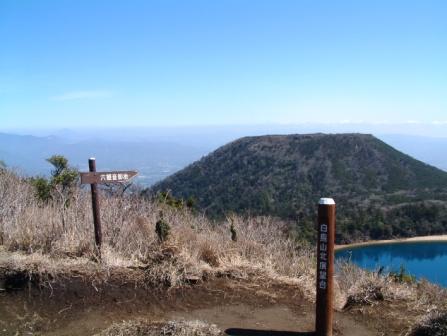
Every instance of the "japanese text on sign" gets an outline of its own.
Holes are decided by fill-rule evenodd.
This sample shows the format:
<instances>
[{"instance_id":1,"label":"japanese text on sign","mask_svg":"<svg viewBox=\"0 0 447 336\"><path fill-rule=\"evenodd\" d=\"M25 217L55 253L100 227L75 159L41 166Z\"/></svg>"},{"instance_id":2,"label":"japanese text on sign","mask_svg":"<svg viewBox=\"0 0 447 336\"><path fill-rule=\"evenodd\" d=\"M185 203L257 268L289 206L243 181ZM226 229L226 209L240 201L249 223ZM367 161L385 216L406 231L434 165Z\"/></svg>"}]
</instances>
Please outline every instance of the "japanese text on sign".
<instances>
[{"instance_id":1,"label":"japanese text on sign","mask_svg":"<svg viewBox=\"0 0 447 336\"><path fill-rule=\"evenodd\" d=\"M100 181L105 181L103 182L112 181L118 181L127 180L129 179L129 175L126 173L116 173L118 174L112 173L108 173L106 174L101 174L100 177Z\"/></svg>"},{"instance_id":2,"label":"japanese text on sign","mask_svg":"<svg viewBox=\"0 0 447 336\"><path fill-rule=\"evenodd\" d=\"M319 232L320 232L319 241L319 249L318 253L319 257L318 264L319 289L326 289L327 287L327 244L328 238L327 234L328 228L327 224L321 224Z\"/></svg>"}]
</instances>

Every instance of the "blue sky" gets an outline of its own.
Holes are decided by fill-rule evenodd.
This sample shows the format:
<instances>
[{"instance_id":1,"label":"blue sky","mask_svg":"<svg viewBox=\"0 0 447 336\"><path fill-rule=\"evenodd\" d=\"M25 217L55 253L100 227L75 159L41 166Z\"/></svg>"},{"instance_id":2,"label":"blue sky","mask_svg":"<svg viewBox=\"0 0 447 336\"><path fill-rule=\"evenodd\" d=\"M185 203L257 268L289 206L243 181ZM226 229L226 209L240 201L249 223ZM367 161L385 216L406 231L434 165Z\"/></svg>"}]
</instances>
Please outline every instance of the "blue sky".
<instances>
[{"instance_id":1,"label":"blue sky","mask_svg":"<svg viewBox=\"0 0 447 336\"><path fill-rule=\"evenodd\" d=\"M18 128L152 126L253 124L318 122L413 123L446 124L447 118L447 1L422 1L349 1L263 0L181 1L166 0L150 1L63 1L30 1L0 0L0 129Z\"/></svg>"}]
</instances>

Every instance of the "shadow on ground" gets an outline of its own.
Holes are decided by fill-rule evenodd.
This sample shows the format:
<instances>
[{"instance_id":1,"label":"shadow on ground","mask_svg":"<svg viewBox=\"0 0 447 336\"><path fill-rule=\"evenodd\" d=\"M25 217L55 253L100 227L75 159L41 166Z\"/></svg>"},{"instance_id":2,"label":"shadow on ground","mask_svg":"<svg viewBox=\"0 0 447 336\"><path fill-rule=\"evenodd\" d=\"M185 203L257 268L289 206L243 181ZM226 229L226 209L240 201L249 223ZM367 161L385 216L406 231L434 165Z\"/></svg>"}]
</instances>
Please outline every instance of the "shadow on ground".
<instances>
[{"instance_id":1,"label":"shadow on ground","mask_svg":"<svg viewBox=\"0 0 447 336\"><path fill-rule=\"evenodd\" d=\"M313 336L316 334L313 332L298 332L284 331L262 330L248 329L234 328L230 328L226 330L225 329L225 333L230 336Z\"/></svg>"}]
</instances>

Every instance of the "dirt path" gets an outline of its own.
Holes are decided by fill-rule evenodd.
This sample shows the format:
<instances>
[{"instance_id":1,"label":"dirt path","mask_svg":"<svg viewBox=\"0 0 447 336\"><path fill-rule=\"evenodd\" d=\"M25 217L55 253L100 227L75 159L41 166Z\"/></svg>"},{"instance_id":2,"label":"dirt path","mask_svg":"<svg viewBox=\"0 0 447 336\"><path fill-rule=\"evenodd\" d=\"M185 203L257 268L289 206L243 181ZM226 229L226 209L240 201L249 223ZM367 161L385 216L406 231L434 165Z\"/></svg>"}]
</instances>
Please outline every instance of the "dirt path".
<instances>
[{"instance_id":1,"label":"dirt path","mask_svg":"<svg viewBox=\"0 0 447 336\"><path fill-rule=\"evenodd\" d=\"M307 335L314 327L314 318L313 305L303 299L296 289L279 286L272 286L265 288L236 281L222 280L181 290L155 293L147 290L135 289L130 286L120 287L110 287L97 290L78 283L71 283L62 288L54 288L50 290L25 289L17 292L0 293L0 335L92 335L108 327L111 323L134 319L142 319L153 321L180 319L197 319L216 324L221 330L226 330L229 335L276 335L268 330L300 332L294 335ZM338 335L383 335L362 322L354 320L349 314L337 313L335 328Z\"/></svg>"},{"instance_id":2,"label":"dirt path","mask_svg":"<svg viewBox=\"0 0 447 336\"><path fill-rule=\"evenodd\" d=\"M306 309L291 309L290 307L279 305L273 305L269 307L255 307L243 304L238 305L228 305L196 310L188 312L175 312L168 314L169 319L182 319L189 320L198 319L215 324L229 335L233 336L244 335L257 335L262 336L271 335L284 335L293 332L293 335L311 335L314 328L314 314ZM351 318L342 314L336 314L336 321L335 326L336 334L341 335L361 336L378 335L377 331L370 329L363 325L356 322Z\"/></svg>"}]
</instances>

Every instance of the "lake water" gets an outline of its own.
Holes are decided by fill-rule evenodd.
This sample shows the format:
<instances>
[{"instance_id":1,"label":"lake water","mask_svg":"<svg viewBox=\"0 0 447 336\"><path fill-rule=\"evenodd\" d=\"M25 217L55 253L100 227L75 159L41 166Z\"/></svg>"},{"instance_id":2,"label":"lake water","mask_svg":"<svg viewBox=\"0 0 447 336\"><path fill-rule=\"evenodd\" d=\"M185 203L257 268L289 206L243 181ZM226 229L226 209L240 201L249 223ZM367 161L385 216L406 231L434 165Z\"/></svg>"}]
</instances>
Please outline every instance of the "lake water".
<instances>
[{"instance_id":1,"label":"lake water","mask_svg":"<svg viewBox=\"0 0 447 336\"><path fill-rule=\"evenodd\" d=\"M434 283L447 287L447 242L412 242L410 243L404 243L382 244L356 247L337 251L336 256L337 259L345 258L350 260L357 265L368 270L377 271L380 267L384 266L386 271L398 271L403 264L407 273L415 276L419 279L424 278Z\"/></svg>"}]
</instances>

